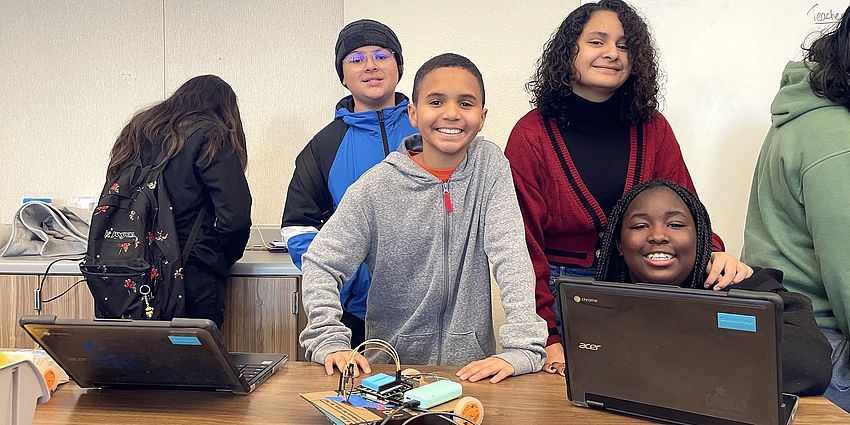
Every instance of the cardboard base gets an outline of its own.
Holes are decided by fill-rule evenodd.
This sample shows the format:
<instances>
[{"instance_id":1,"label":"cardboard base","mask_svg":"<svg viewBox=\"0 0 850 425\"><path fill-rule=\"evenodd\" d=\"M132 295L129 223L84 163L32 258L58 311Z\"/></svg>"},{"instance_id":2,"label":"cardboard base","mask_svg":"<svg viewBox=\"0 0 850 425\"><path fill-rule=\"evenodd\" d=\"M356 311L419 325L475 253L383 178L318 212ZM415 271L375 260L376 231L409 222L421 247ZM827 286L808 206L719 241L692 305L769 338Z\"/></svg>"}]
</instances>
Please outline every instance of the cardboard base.
<instances>
[{"instance_id":1,"label":"cardboard base","mask_svg":"<svg viewBox=\"0 0 850 425\"><path fill-rule=\"evenodd\" d=\"M358 425L379 424L394 410L394 406L368 407L357 407L351 404L330 399L327 397L338 397L336 391L322 391L324 392L302 393L298 394L328 417L331 422L337 425ZM417 416L420 412L408 409L403 409L395 414L387 423L399 425L411 417ZM453 400L428 410L435 411L452 412L457 400ZM444 419L434 417L435 423L446 423Z\"/></svg>"}]
</instances>

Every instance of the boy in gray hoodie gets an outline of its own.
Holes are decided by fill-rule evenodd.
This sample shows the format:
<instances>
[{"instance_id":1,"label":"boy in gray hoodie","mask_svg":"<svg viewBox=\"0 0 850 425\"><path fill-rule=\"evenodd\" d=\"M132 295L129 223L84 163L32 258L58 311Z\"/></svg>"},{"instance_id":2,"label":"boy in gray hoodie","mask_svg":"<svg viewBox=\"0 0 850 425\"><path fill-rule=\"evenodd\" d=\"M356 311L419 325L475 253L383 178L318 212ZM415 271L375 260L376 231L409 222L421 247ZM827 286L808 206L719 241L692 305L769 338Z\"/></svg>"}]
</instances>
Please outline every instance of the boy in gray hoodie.
<instances>
[{"instance_id":1,"label":"boy in gray hoodie","mask_svg":"<svg viewBox=\"0 0 850 425\"><path fill-rule=\"evenodd\" d=\"M456 376L473 382L491 376L493 384L509 376L539 371L545 360L546 324L535 312L534 275L524 239L524 228L507 159L498 146L477 136L485 120L483 77L472 62L454 53L434 57L420 68L414 79L413 103L408 106L410 121L421 133L404 139L398 150L364 174L346 193L335 213L318 234L303 258L303 302L309 321L299 338L310 360L324 364L328 373L345 368L350 349L350 331L340 321L339 287L364 261L373 273L366 309L366 338L383 338L396 348L403 364L463 365ZM490 262L507 317L499 332L503 352L496 354L491 309ZM371 372L367 359L357 353L355 363L367 373Z\"/></svg>"}]
</instances>

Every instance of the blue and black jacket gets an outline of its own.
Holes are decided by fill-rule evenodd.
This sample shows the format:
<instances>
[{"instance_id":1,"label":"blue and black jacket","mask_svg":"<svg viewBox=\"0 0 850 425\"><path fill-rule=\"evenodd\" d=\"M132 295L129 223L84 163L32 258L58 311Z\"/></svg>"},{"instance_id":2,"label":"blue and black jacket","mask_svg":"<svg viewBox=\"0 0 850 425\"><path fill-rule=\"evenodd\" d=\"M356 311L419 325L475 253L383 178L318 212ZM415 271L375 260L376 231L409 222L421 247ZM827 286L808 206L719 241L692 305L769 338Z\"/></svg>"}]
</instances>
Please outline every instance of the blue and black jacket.
<instances>
[{"instance_id":1,"label":"blue and black jacket","mask_svg":"<svg viewBox=\"0 0 850 425\"><path fill-rule=\"evenodd\" d=\"M408 100L403 94L395 93L396 106L376 111L354 112L354 99L350 95L337 102L335 119L315 135L296 158L295 170L288 189L282 220L281 233L294 264L300 269L302 256L306 251L316 234L335 211L347 188L366 171L397 149L403 138L418 131L410 124L407 112ZM340 293L341 303L345 311L365 320L366 301L370 280L370 272L363 263L355 276L343 284Z\"/></svg>"}]
</instances>

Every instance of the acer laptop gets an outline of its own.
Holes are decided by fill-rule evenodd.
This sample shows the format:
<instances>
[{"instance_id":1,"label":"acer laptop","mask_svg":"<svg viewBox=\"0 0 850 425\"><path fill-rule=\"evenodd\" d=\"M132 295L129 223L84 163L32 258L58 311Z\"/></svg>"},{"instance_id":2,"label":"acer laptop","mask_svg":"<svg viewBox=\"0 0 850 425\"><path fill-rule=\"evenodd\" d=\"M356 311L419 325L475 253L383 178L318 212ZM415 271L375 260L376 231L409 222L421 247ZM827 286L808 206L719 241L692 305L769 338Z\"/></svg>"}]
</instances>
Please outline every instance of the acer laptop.
<instances>
[{"instance_id":1,"label":"acer laptop","mask_svg":"<svg viewBox=\"0 0 850 425\"><path fill-rule=\"evenodd\" d=\"M560 300L567 365L567 397L576 405L680 424L754 424L783 425L790 424L797 405L797 396L783 394L779 348L783 303L777 294L738 290L719 292L659 285L590 282L565 277L559 279Z\"/></svg>"},{"instance_id":2,"label":"acer laptop","mask_svg":"<svg viewBox=\"0 0 850 425\"><path fill-rule=\"evenodd\" d=\"M237 394L248 394L270 377L288 358L284 354L228 353L217 327L210 320L178 318L168 321L151 321L120 319L58 319L53 315L23 316L18 323L68 374L81 388L153 388L225 391Z\"/></svg>"}]
</instances>

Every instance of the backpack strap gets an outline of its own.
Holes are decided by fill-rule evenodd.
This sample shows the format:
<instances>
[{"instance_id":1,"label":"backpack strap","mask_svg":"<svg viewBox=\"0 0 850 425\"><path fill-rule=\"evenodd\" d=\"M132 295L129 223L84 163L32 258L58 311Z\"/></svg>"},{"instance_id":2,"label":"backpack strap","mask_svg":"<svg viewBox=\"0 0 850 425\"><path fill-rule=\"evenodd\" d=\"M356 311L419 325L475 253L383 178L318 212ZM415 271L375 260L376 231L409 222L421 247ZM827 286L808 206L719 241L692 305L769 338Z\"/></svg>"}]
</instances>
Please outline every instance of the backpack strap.
<instances>
[{"instance_id":1,"label":"backpack strap","mask_svg":"<svg viewBox=\"0 0 850 425\"><path fill-rule=\"evenodd\" d=\"M198 234L200 230L201 224L205 215L205 209L201 209L194 223L186 244L183 249L181 256L181 266L184 267L186 266L190 253Z\"/></svg>"},{"instance_id":2,"label":"backpack strap","mask_svg":"<svg viewBox=\"0 0 850 425\"><path fill-rule=\"evenodd\" d=\"M205 209L201 209L198 214L189 235L187 242L182 251L181 256L181 267L185 267L187 263L189 255L198 235L203 220L205 215ZM164 169L168 161L165 159L166 155L166 151L162 150L155 162L153 166L157 173L157 178ZM187 138L209 123L202 121L193 124L187 131Z\"/></svg>"}]
</instances>

